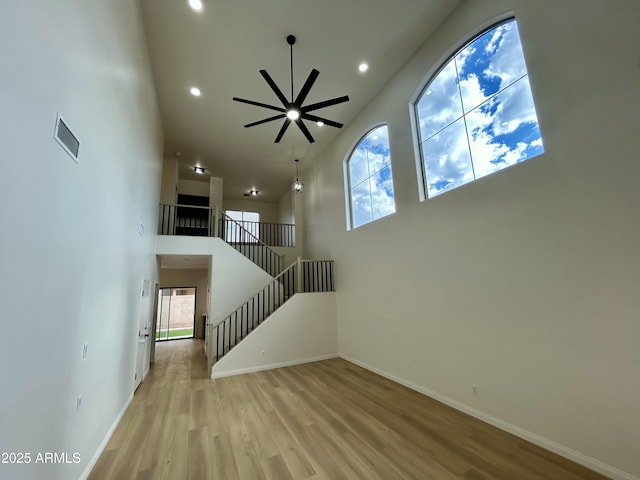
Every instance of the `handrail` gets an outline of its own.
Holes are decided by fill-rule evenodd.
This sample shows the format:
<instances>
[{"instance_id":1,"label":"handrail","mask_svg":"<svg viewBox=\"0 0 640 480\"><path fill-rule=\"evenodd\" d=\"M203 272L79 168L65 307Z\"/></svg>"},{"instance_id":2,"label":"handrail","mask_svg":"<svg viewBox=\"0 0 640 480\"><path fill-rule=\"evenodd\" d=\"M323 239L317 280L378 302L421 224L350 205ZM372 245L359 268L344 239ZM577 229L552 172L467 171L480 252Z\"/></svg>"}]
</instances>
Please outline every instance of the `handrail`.
<instances>
[{"instance_id":1,"label":"handrail","mask_svg":"<svg viewBox=\"0 0 640 480\"><path fill-rule=\"evenodd\" d=\"M282 257L276 252L249 231L241 224L227 215L219 209L216 209L216 215L220 220L225 228L217 229L218 236L245 256L258 265L264 270L268 272L270 275L279 274L282 267ZM235 226L240 232L240 238L248 237L252 242L234 242L228 239L226 227L229 223ZM264 255L258 255L258 258L245 248L247 244L257 246L265 250L267 254L266 259Z\"/></svg>"},{"instance_id":2,"label":"handrail","mask_svg":"<svg viewBox=\"0 0 640 480\"><path fill-rule=\"evenodd\" d=\"M280 273L282 266L282 257L267 244L248 230L240 223L228 216L217 207L209 207L178 204L172 205L160 204L160 211L158 225L158 235L182 235L220 238L272 276ZM228 238L230 234L237 238ZM180 212L183 208L187 212Z\"/></svg>"},{"instance_id":3,"label":"handrail","mask_svg":"<svg viewBox=\"0 0 640 480\"><path fill-rule=\"evenodd\" d=\"M159 204L162 206L177 207L181 207L199 209L212 210L216 209L216 207L212 207L193 205L185 204L181 204L175 203L177 204Z\"/></svg>"},{"instance_id":4,"label":"handrail","mask_svg":"<svg viewBox=\"0 0 640 480\"><path fill-rule=\"evenodd\" d=\"M190 227L197 230L184 230L180 232L181 235L219 237L216 227L222 226L224 222L239 228L244 228L244 237L255 243L263 244L269 247L295 247L295 224L266 222L238 221L228 216L217 206L210 207L178 203L174 204L160 204L160 215L158 229L158 235L176 235L176 227ZM204 212L209 212L205 219ZM188 212L194 215L192 218Z\"/></svg>"},{"instance_id":5,"label":"handrail","mask_svg":"<svg viewBox=\"0 0 640 480\"><path fill-rule=\"evenodd\" d=\"M296 237L295 224L285 223L278 223L258 221L251 221L243 220L242 223L246 228L252 232L256 232L256 235L265 243L270 246L287 247L295 247Z\"/></svg>"},{"instance_id":6,"label":"handrail","mask_svg":"<svg viewBox=\"0 0 640 480\"><path fill-rule=\"evenodd\" d=\"M215 323L207 325L208 329L211 333L210 348L206 354L217 361L225 355L296 293L307 292L322 292L335 291L333 277L333 268L334 262L330 260L303 260L299 258L291 265L251 296L245 302Z\"/></svg>"},{"instance_id":7,"label":"handrail","mask_svg":"<svg viewBox=\"0 0 640 480\"><path fill-rule=\"evenodd\" d=\"M238 227L242 230L244 230L243 235L248 235L256 241L252 243L258 243L271 251L271 248L248 230L241 224L234 219L230 217L223 212L219 209L216 211L223 216L219 217L224 221L228 222L230 221L234 223Z\"/></svg>"},{"instance_id":8,"label":"handrail","mask_svg":"<svg viewBox=\"0 0 640 480\"><path fill-rule=\"evenodd\" d=\"M288 271L292 269L298 265L295 262L292 264L275 277L254 293L248 296L248 298L252 298L261 293L266 288L288 273ZM233 310L227 315L221 316L222 320L221 320L214 324L208 324L212 329L217 327L223 322L227 320L228 318L245 305L246 301L243 304Z\"/></svg>"}]
</instances>

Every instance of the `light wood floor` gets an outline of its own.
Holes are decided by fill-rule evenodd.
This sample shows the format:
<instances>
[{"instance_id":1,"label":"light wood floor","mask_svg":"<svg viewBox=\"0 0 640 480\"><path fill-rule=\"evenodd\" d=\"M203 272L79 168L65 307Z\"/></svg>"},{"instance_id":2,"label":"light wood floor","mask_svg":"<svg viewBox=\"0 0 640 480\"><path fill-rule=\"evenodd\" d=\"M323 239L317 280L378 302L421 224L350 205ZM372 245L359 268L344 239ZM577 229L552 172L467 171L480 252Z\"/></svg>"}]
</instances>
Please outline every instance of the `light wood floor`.
<instances>
[{"instance_id":1,"label":"light wood floor","mask_svg":"<svg viewBox=\"0 0 640 480\"><path fill-rule=\"evenodd\" d=\"M345 361L338 359L215 380L207 379L202 340L180 340L157 345L155 365L136 393L134 399L88 479L253 480L424 479L445 480L528 480L541 479L556 480L601 479L605 478L582 467Z\"/></svg>"}]
</instances>

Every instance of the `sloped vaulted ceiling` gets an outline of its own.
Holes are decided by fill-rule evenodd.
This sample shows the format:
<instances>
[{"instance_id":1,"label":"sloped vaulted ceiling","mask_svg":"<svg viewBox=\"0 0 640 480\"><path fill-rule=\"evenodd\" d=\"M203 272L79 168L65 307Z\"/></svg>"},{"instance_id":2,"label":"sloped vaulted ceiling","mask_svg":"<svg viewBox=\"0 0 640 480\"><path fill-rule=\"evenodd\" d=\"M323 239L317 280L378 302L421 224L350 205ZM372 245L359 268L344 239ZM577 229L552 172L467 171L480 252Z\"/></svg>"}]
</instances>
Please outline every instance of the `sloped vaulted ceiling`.
<instances>
[{"instance_id":1,"label":"sloped vaulted ceiling","mask_svg":"<svg viewBox=\"0 0 640 480\"><path fill-rule=\"evenodd\" d=\"M165 157L175 157L179 151L180 178L203 180L192 171L195 164L204 166L208 175L223 177L225 197L239 198L255 185L260 191L262 201L277 201L287 191L295 171L294 159L299 157L301 173L340 131L332 127L307 124L317 142L310 144L297 128L291 128L278 145L273 142L281 123L276 122L245 129L242 125L267 117L269 111L231 101L234 96L276 105L277 99L257 70L266 69L286 95L290 94L289 48L285 38L290 33L297 37L294 53L294 95L299 89L313 67L321 72L307 99L311 103L342 95L350 95L350 102L326 108L321 112L328 118L346 124L374 97L376 93L458 4L457 0L204 0L202 12L193 11L186 0L141 0L145 25L165 134ZM358 72L358 65L365 60L371 66L365 74ZM192 86L200 87L202 95L194 98L189 92Z\"/></svg>"}]
</instances>

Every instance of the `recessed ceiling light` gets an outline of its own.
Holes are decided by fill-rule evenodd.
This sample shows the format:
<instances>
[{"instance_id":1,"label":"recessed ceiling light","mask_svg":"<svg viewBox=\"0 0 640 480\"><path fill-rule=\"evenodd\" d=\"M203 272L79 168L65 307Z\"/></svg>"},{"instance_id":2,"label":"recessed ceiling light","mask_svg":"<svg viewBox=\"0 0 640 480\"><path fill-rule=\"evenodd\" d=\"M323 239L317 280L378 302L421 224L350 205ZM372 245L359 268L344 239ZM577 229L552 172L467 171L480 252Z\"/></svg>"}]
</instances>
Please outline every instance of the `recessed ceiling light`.
<instances>
[{"instance_id":1,"label":"recessed ceiling light","mask_svg":"<svg viewBox=\"0 0 640 480\"><path fill-rule=\"evenodd\" d=\"M296 120L300 117L300 113L298 110L294 109L291 109L286 112L286 116L291 120Z\"/></svg>"},{"instance_id":2,"label":"recessed ceiling light","mask_svg":"<svg viewBox=\"0 0 640 480\"><path fill-rule=\"evenodd\" d=\"M363 62L358 67L359 71L362 73L366 72L367 71L369 67L367 63Z\"/></svg>"},{"instance_id":3,"label":"recessed ceiling light","mask_svg":"<svg viewBox=\"0 0 640 480\"><path fill-rule=\"evenodd\" d=\"M205 173L205 169L203 167L199 167L197 166L195 167L194 168L194 172L197 174L203 174Z\"/></svg>"},{"instance_id":4,"label":"recessed ceiling light","mask_svg":"<svg viewBox=\"0 0 640 480\"><path fill-rule=\"evenodd\" d=\"M320 121L318 121L317 124L317 126L322 127L324 124L324 122Z\"/></svg>"},{"instance_id":5,"label":"recessed ceiling light","mask_svg":"<svg viewBox=\"0 0 640 480\"><path fill-rule=\"evenodd\" d=\"M192 87L190 90L190 93L194 96L198 97L201 95L201 91L200 89L196 87Z\"/></svg>"},{"instance_id":6,"label":"recessed ceiling light","mask_svg":"<svg viewBox=\"0 0 640 480\"><path fill-rule=\"evenodd\" d=\"M188 3L191 8L195 11L202 11L203 7L202 1L200 0L189 0Z\"/></svg>"}]
</instances>

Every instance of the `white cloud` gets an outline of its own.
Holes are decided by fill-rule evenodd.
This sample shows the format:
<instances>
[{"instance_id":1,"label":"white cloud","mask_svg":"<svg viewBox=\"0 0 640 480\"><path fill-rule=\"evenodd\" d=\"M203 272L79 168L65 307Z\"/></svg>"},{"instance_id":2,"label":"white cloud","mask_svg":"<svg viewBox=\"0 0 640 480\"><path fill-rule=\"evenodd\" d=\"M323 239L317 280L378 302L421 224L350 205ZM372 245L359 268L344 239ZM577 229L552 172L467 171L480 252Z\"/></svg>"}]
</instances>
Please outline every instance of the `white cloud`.
<instances>
[{"instance_id":1,"label":"white cloud","mask_svg":"<svg viewBox=\"0 0 640 480\"><path fill-rule=\"evenodd\" d=\"M391 167L390 165L377 174L371 177L370 181L371 197L372 197L371 201L373 210L372 214L374 219L380 218L389 214L395 212L395 204L393 186L391 171Z\"/></svg>"},{"instance_id":2,"label":"white cloud","mask_svg":"<svg viewBox=\"0 0 640 480\"><path fill-rule=\"evenodd\" d=\"M487 34L490 38L484 36L465 47L439 73L420 100L418 107L424 163L430 197L478 178L524 160L541 152L543 148L537 127L538 123L516 25L514 21L502 25ZM478 60L478 47L486 43L484 50L486 58ZM456 81L456 64L458 72L464 72L458 88ZM461 119L460 104L461 100L465 107L466 116ZM485 93L498 91L496 95L487 97ZM488 65L484 70L477 65ZM468 64L472 57L475 64Z\"/></svg>"},{"instance_id":3,"label":"white cloud","mask_svg":"<svg viewBox=\"0 0 640 480\"><path fill-rule=\"evenodd\" d=\"M369 175L367 156L365 148L363 146L359 145L354 151L351 156L348 163L349 169L350 184L353 186L365 180Z\"/></svg>"},{"instance_id":4,"label":"white cloud","mask_svg":"<svg viewBox=\"0 0 640 480\"><path fill-rule=\"evenodd\" d=\"M532 147L536 147L540 148L544 146L543 145L541 137L538 137L538 138L531 142L530 145Z\"/></svg>"},{"instance_id":5,"label":"white cloud","mask_svg":"<svg viewBox=\"0 0 640 480\"><path fill-rule=\"evenodd\" d=\"M493 130L495 135L501 135L511 133L517 130L522 124L530 122L537 123L537 118L528 80L528 77L524 77L494 97L491 101L497 105L496 111L493 117Z\"/></svg>"},{"instance_id":6,"label":"white cloud","mask_svg":"<svg viewBox=\"0 0 640 480\"><path fill-rule=\"evenodd\" d=\"M494 31L491 39L485 50L486 54L492 56L488 66L483 73L488 76L498 77L501 81L500 89L504 88L509 84L527 73L516 23L514 21L500 26Z\"/></svg>"},{"instance_id":7,"label":"white cloud","mask_svg":"<svg viewBox=\"0 0 640 480\"><path fill-rule=\"evenodd\" d=\"M472 73L466 78L460 81L460 90L465 112L468 112L479 105L486 101L487 97L484 93L481 87L480 81L477 75Z\"/></svg>"},{"instance_id":8,"label":"white cloud","mask_svg":"<svg viewBox=\"0 0 640 480\"><path fill-rule=\"evenodd\" d=\"M391 213L395 212L395 206L393 186L391 171L388 137L388 130L386 126L381 126L370 132L360 143L349 160L351 193L351 203L353 226L356 227ZM354 179L361 181L354 185Z\"/></svg>"},{"instance_id":9,"label":"white cloud","mask_svg":"<svg viewBox=\"0 0 640 480\"><path fill-rule=\"evenodd\" d=\"M420 125L422 138L426 139L453 122L462 116L462 110L460 97L457 82L456 67L452 59L438 74L429 85L425 93L421 98L418 104L418 115L420 119Z\"/></svg>"},{"instance_id":10,"label":"white cloud","mask_svg":"<svg viewBox=\"0 0 640 480\"><path fill-rule=\"evenodd\" d=\"M464 122L459 120L428 140L423 145L423 149L429 197L473 180L473 174Z\"/></svg>"}]
</instances>

